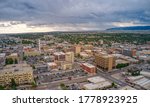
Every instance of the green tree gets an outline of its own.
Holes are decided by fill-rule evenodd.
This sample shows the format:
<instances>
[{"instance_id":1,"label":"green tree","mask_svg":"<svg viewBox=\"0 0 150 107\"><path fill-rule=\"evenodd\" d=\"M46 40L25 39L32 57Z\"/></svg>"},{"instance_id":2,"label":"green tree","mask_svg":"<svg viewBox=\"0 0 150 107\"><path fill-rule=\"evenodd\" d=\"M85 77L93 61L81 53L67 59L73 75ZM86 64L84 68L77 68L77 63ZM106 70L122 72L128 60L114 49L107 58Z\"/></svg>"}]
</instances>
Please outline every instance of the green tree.
<instances>
[{"instance_id":1,"label":"green tree","mask_svg":"<svg viewBox=\"0 0 150 107\"><path fill-rule=\"evenodd\" d=\"M126 67L130 64L117 64L116 68L121 68Z\"/></svg>"},{"instance_id":2,"label":"green tree","mask_svg":"<svg viewBox=\"0 0 150 107\"><path fill-rule=\"evenodd\" d=\"M0 86L0 90L4 90L5 88L5 86L4 88L1 84Z\"/></svg>"},{"instance_id":3,"label":"green tree","mask_svg":"<svg viewBox=\"0 0 150 107\"><path fill-rule=\"evenodd\" d=\"M135 71L130 74L133 76L139 76L140 75L140 71Z\"/></svg>"},{"instance_id":4,"label":"green tree","mask_svg":"<svg viewBox=\"0 0 150 107\"><path fill-rule=\"evenodd\" d=\"M17 85L14 79L11 79L11 88L14 90L18 89L17 88L16 89Z\"/></svg>"},{"instance_id":5,"label":"green tree","mask_svg":"<svg viewBox=\"0 0 150 107\"><path fill-rule=\"evenodd\" d=\"M32 68L35 69L35 65L32 65Z\"/></svg>"},{"instance_id":6,"label":"green tree","mask_svg":"<svg viewBox=\"0 0 150 107\"><path fill-rule=\"evenodd\" d=\"M32 86L33 88L37 87L37 86L36 82L32 82Z\"/></svg>"},{"instance_id":7,"label":"green tree","mask_svg":"<svg viewBox=\"0 0 150 107\"><path fill-rule=\"evenodd\" d=\"M22 44L32 44L34 42L27 40L22 40Z\"/></svg>"},{"instance_id":8,"label":"green tree","mask_svg":"<svg viewBox=\"0 0 150 107\"><path fill-rule=\"evenodd\" d=\"M67 90L67 88L65 84L63 83L60 84L61 89L66 90Z\"/></svg>"},{"instance_id":9,"label":"green tree","mask_svg":"<svg viewBox=\"0 0 150 107\"><path fill-rule=\"evenodd\" d=\"M77 54L76 57L82 59L83 57L79 54Z\"/></svg>"},{"instance_id":10,"label":"green tree","mask_svg":"<svg viewBox=\"0 0 150 107\"><path fill-rule=\"evenodd\" d=\"M139 76L141 71L139 70L128 70L128 73L133 76Z\"/></svg>"},{"instance_id":11,"label":"green tree","mask_svg":"<svg viewBox=\"0 0 150 107\"><path fill-rule=\"evenodd\" d=\"M6 58L6 65L10 64L14 64L12 63L14 62L12 58Z\"/></svg>"},{"instance_id":12,"label":"green tree","mask_svg":"<svg viewBox=\"0 0 150 107\"><path fill-rule=\"evenodd\" d=\"M112 87L117 88L117 86L113 81L112 83Z\"/></svg>"},{"instance_id":13,"label":"green tree","mask_svg":"<svg viewBox=\"0 0 150 107\"><path fill-rule=\"evenodd\" d=\"M16 58L14 61L15 64L18 64L18 62Z\"/></svg>"},{"instance_id":14,"label":"green tree","mask_svg":"<svg viewBox=\"0 0 150 107\"><path fill-rule=\"evenodd\" d=\"M27 58L27 56L23 56L23 60L26 60Z\"/></svg>"}]
</instances>

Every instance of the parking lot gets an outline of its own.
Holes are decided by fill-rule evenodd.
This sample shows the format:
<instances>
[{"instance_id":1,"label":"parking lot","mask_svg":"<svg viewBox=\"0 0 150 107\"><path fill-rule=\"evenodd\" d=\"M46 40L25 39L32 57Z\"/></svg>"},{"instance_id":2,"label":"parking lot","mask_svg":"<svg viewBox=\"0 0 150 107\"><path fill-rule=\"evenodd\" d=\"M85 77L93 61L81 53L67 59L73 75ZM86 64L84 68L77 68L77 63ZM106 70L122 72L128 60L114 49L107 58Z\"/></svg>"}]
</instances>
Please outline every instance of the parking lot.
<instances>
[{"instance_id":1,"label":"parking lot","mask_svg":"<svg viewBox=\"0 0 150 107\"><path fill-rule=\"evenodd\" d=\"M38 84L46 83L51 82L57 81L65 79L77 78L78 77L86 76L89 75L85 72L81 70L71 70L73 71L65 72L59 72L51 74L49 73L50 74L40 75L38 76L36 81L37 81Z\"/></svg>"},{"instance_id":2,"label":"parking lot","mask_svg":"<svg viewBox=\"0 0 150 107\"><path fill-rule=\"evenodd\" d=\"M143 64L141 65L137 65L137 67L145 71L149 71L150 73L150 64Z\"/></svg>"},{"instance_id":3,"label":"parking lot","mask_svg":"<svg viewBox=\"0 0 150 107\"><path fill-rule=\"evenodd\" d=\"M36 64L40 61L44 60L43 59L42 56L28 56L26 59L27 63L31 65Z\"/></svg>"}]
</instances>

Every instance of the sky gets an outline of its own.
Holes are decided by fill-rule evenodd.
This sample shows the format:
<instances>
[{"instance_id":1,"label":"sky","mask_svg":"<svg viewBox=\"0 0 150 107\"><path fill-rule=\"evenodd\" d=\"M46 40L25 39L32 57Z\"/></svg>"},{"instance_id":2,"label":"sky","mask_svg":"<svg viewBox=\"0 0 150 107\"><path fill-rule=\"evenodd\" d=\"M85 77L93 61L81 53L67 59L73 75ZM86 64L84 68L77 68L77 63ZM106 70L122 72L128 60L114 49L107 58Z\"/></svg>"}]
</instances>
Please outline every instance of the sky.
<instances>
[{"instance_id":1,"label":"sky","mask_svg":"<svg viewBox=\"0 0 150 107\"><path fill-rule=\"evenodd\" d=\"M104 30L108 28L116 27L137 26L141 26L150 25L150 0L0 0L0 33L15 33L38 32L61 31L75 31Z\"/></svg>"}]
</instances>

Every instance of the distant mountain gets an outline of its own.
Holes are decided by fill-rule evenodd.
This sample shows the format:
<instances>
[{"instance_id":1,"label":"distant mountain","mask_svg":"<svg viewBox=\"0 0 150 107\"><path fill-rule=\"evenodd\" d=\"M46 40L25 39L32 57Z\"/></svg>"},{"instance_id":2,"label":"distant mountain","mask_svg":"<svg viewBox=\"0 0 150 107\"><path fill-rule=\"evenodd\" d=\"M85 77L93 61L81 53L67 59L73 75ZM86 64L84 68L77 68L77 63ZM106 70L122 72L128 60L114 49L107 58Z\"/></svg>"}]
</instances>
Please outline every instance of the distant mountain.
<instances>
[{"instance_id":1,"label":"distant mountain","mask_svg":"<svg viewBox=\"0 0 150 107\"><path fill-rule=\"evenodd\" d=\"M106 30L150 30L150 26L132 26L130 27L120 27L110 28Z\"/></svg>"}]
</instances>

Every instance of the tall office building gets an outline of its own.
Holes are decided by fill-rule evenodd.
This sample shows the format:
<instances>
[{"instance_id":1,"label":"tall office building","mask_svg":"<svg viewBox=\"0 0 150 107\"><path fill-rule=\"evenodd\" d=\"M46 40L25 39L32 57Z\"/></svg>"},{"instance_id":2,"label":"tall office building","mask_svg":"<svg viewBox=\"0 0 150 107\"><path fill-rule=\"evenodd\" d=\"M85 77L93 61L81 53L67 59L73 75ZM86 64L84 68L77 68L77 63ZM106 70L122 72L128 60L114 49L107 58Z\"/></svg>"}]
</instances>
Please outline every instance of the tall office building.
<instances>
[{"instance_id":1,"label":"tall office building","mask_svg":"<svg viewBox=\"0 0 150 107\"><path fill-rule=\"evenodd\" d=\"M96 54L95 57L95 61L97 66L103 69L108 71L112 70L115 66L115 57L112 55L111 55L104 53L98 53L100 54Z\"/></svg>"},{"instance_id":2,"label":"tall office building","mask_svg":"<svg viewBox=\"0 0 150 107\"><path fill-rule=\"evenodd\" d=\"M65 53L61 52L56 52L54 53L55 61L65 61Z\"/></svg>"},{"instance_id":3,"label":"tall office building","mask_svg":"<svg viewBox=\"0 0 150 107\"><path fill-rule=\"evenodd\" d=\"M128 56L132 57L136 56L136 49L123 49L122 52L122 54Z\"/></svg>"},{"instance_id":4,"label":"tall office building","mask_svg":"<svg viewBox=\"0 0 150 107\"><path fill-rule=\"evenodd\" d=\"M74 49L75 54L80 54L81 50L81 46L80 45L76 45L75 44Z\"/></svg>"},{"instance_id":5,"label":"tall office building","mask_svg":"<svg viewBox=\"0 0 150 107\"><path fill-rule=\"evenodd\" d=\"M73 63L74 61L74 52L67 52L65 58L66 61L69 62Z\"/></svg>"}]
</instances>

